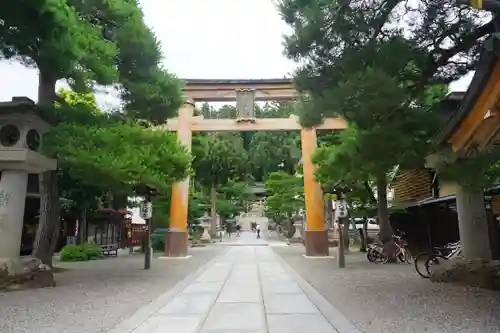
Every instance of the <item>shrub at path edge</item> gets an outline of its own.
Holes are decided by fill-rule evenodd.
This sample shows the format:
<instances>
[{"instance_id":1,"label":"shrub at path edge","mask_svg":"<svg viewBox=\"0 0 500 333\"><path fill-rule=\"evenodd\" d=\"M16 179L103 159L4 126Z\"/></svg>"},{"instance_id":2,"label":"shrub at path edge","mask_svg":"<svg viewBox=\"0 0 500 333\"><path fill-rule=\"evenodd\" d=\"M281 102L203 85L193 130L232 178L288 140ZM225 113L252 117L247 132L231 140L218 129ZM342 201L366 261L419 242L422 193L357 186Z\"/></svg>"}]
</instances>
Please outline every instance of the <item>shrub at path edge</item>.
<instances>
[{"instance_id":1,"label":"shrub at path edge","mask_svg":"<svg viewBox=\"0 0 500 333\"><path fill-rule=\"evenodd\" d=\"M60 253L60 260L64 262L73 262L93 260L102 259L103 255L100 247L94 244L85 243L80 245L70 244L64 246Z\"/></svg>"}]
</instances>

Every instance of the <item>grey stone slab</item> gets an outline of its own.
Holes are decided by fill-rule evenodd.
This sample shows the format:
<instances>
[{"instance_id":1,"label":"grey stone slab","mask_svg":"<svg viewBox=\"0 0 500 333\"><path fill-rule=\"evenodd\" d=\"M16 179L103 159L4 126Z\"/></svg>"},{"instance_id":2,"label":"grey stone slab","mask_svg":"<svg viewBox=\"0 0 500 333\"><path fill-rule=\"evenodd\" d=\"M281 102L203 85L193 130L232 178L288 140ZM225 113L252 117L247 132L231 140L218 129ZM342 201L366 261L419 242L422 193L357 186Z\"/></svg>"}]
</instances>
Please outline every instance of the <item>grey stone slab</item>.
<instances>
[{"instance_id":1,"label":"grey stone slab","mask_svg":"<svg viewBox=\"0 0 500 333\"><path fill-rule=\"evenodd\" d=\"M201 330L202 333L213 332L236 332L241 331L246 332L259 331L264 328L264 317L261 304L255 303L216 303L212 309Z\"/></svg>"},{"instance_id":2,"label":"grey stone slab","mask_svg":"<svg viewBox=\"0 0 500 333\"><path fill-rule=\"evenodd\" d=\"M217 300L217 302L254 302L258 303L261 302L261 293L259 285L236 286L232 285L225 285L222 291Z\"/></svg>"},{"instance_id":3,"label":"grey stone slab","mask_svg":"<svg viewBox=\"0 0 500 333\"><path fill-rule=\"evenodd\" d=\"M264 301L266 309L266 314L319 314L320 312L308 298L308 297L303 294L264 294Z\"/></svg>"},{"instance_id":4,"label":"grey stone slab","mask_svg":"<svg viewBox=\"0 0 500 333\"><path fill-rule=\"evenodd\" d=\"M290 314L286 315L267 315L268 333L302 333L306 332L323 333L337 333L337 331L322 315L308 314Z\"/></svg>"},{"instance_id":5,"label":"grey stone slab","mask_svg":"<svg viewBox=\"0 0 500 333\"><path fill-rule=\"evenodd\" d=\"M205 314L209 311L216 299L217 295L216 293L199 294L193 293L188 293L186 294L181 294L176 297L159 310L157 314L166 315L166 314L173 315Z\"/></svg>"},{"instance_id":6,"label":"grey stone slab","mask_svg":"<svg viewBox=\"0 0 500 333\"><path fill-rule=\"evenodd\" d=\"M165 333L169 332L182 333L196 333L204 318L204 316L196 315L189 316L154 316L150 318L146 321L140 326L131 332L133 333Z\"/></svg>"},{"instance_id":7,"label":"grey stone slab","mask_svg":"<svg viewBox=\"0 0 500 333\"><path fill-rule=\"evenodd\" d=\"M197 281L200 282L222 282L226 280L229 275L230 271L230 268L225 268L227 269L213 270L214 269L208 270L198 277Z\"/></svg>"},{"instance_id":8,"label":"grey stone slab","mask_svg":"<svg viewBox=\"0 0 500 333\"><path fill-rule=\"evenodd\" d=\"M274 293L277 294L300 294L304 292L302 290L295 281L262 281L262 289L264 294Z\"/></svg>"},{"instance_id":9,"label":"grey stone slab","mask_svg":"<svg viewBox=\"0 0 500 333\"><path fill-rule=\"evenodd\" d=\"M278 274L276 275L261 275L260 279L262 283L279 283L294 282L294 279L290 276L286 274Z\"/></svg>"},{"instance_id":10,"label":"grey stone slab","mask_svg":"<svg viewBox=\"0 0 500 333\"><path fill-rule=\"evenodd\" d=\"M206 293L218 293L221 289L223 285L223 282L194 282L186 287L181 294L195 293L199 294Z\"/></svg>"}]
</instances>

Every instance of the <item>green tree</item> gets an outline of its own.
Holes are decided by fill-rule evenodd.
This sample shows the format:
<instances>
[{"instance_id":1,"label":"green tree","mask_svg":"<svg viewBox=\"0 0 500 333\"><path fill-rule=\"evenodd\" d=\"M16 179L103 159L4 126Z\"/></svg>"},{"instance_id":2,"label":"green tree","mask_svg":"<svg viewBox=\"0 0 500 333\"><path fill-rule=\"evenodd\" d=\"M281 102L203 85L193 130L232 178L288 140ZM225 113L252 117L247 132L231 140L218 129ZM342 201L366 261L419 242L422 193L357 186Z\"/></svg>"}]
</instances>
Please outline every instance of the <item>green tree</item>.
<instances>
[{"instance_id":1,"label":"green tree","mask_svg":"<svg viewBox=\"0 0 500 333\"><path fill-rule=\"evenodd\" d=\"M286 51L289 57L304 64L297 73L296 82L300 90L308 93L308 99L303 100L303 113L301 117L305 126L320 122L323 117L340 115L348 121L349 129L342 134L342 143L331 151L332 155L325 164L331 170L349 171L353 167L361 169L365 174L361 179L375 178L377 187L378 208L382 242L390 243L392 232L389 222L387 203L387 173L396 165L421 164L423 157L430 149L430 138L438 126L432 106L445 94L447 84L459 78L474 67L482 37L492 30L492 21L484 23L479 12L449 4L419 1L419 6L404 6L402 1L373 1L360 4L351 2L339 2L335 0L317 1L283 0L280 7L284 19L293 28L293 33L286 37ZM405 18L414 17L411 24L406 24ZM457 55L461 60L455 62Z\"/></svg>"},{"instance_id":2,"label":"green tree","mask_svg":"<svg viewBox=\"0 0 500 333\"><path fill-rule=\"evenodd\" d=\"M196 143L196 147L193 145L193 157L194 155L193 167L195 171L195 178L202 186L210 191L211 212L212 216L211 232L214 237L216 226L217 187L226 184L231 180L245 180L248 176L248 156L246 151L243 146L243 141L240 135L232 133L211 134L206 135L199 135L192 143Z\"/></svg>"},{"instance_id":3,"label":"green tree","mask_svg":"<svg viewBox=\"0 0 500 333\"><path fill-rule=\"evenodd\" d=\"M269 174L265 182L267 197L265 204L265 211L267 216L274 220L275 223L280 224L287 224L288 234L288 238L293 237L293 216L304 208L304 195L303 178L298 176L289 174L280 170L279 172L274 172Z\"/></svg>"},{"instance_id":4,"label":"green tree","mask_svg":"<svg viewBox=\"0 0 500 333\"><path fill-rule=\"evenodd\" d=\"M223 221L227 220L229 218L234 218L243 212L248 212L252 199L252 194L250 190L250 181L237 181L229 180L227 183L217 188L217 212Z\"/></svg>"},{"instance_id":5,"label":"green tree","mask_svg":"<svg viewBox=\"0 0 500 333\"><path fill-rule=\"evenodd\" d=\"M58 156L59 172L59 190L72 200L82 216L81 221L84 226L87 208L94 206L97 198L112 192L114 200L133 194L135 186L144 185L154 186L162 195L168 193L171 182L187 176L191 158L184 148L179 145L174 134L145 127L138 123L109 113L105 113L98 109L92 94L83 95L70 91L61 90L59 95L65 100L55 108L55 112L47 112L46 117L58 124L44 137L44 150L49 155ZM42 259L49 262L51 257Z\"/></svg>"},{"instance_id":6,"label":"green tree","mask_svg":"<svg viewBox=\"0 0 500 333\"><path fill-rule=\"evenodd\" d=\"M57 0L53 1L5 1L0 7L2 26L0 30L0 57L20 59L25 65L39 68L38 104L43 108L52 108L56 99L55 84L60 79L66 79L74 89L81 91L91 89L96 84L120 83L121 95L125 103L126 113L132 117L145 118L154 123L160 123L181 104L180 86L173 76L164 71L159 64L161 57L158 43L143 21L142 14L136 1L128 0L105 2L100 1L70 2ZM40 222L35 243L34 255L41 258L51 258L57 237L59 226L59 197L56 172L46 172L40 176L41 192L41 211Z\"/></svg>"},{"instance_id":7,"label":"green tree","mask_svg":"<svg viewBox=\"0 0 500 333\"><path fill-rule=\"evenodd\" d=\"M252 174L255 179L262 182L270 172L284 171L291 174L295 173L295 168L301 157L300 146L300 134L297 132L273 132L256 132L251 134L248 152L252 169ZM291 103L266 103L262 108L256 107L256 116L259 118L287 118L295 112L295 105Z\"/></svg>"}]
</instances>

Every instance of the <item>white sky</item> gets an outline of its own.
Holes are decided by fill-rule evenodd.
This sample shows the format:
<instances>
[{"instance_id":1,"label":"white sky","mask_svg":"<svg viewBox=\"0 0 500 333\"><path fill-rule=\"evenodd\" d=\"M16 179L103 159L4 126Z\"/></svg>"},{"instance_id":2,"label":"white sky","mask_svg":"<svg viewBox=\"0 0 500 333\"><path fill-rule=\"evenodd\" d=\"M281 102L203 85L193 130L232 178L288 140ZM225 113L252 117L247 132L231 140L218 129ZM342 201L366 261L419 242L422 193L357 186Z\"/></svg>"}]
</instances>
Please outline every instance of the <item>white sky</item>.
<instances>
[{"instance_id":1,"label":"white sky","mask_svg":"<svg viewBox=\"0 0 500 333\"><path fill-rule=\"evenodd\" d=\"M166 68L181 78L234 79L281 78L290 75L295 65L283 56L282 35L287 32L287 26L281 20L271 0L141 0L147 24L153 29L161 41L165 58L164 63ZM36 69L28 69L19 64L14 63L0 62L0 101L10 100L14 96L26 96L36 100L38 82ZM465 90L471 79L471 75L452 85L452 90ZM116 100L109 96L100 96L100 104L116 104Z\"/></svg>"}]
</instances>

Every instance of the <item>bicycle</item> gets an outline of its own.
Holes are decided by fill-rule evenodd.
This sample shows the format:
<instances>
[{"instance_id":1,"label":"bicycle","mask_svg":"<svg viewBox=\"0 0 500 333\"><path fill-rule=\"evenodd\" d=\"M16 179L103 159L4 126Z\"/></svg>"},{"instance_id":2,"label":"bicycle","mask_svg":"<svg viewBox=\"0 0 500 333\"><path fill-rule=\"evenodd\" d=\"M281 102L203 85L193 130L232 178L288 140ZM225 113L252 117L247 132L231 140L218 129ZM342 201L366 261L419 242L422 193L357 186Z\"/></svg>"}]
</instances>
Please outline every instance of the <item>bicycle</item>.
<instances>
[{"instance_id":1,"label":"bicycle","mask_svg":"<svg viewBox=\"0 0 500 333\"><path fill-rule=\"evenodd\" d=\"M452 243L449 243L442 247L433 247L433 253L425 252L421 253L415 257L414 263L416 271L421 277L426 278L430 278L431 272L431 267L434 265L438 265L444 260L449 260L455 258L461 254L461 246L460 241ZM420 268L419 264L425 257L424 266L425 270L423 273Z\"/></svg>"},{"instance_id":2,"label":"bicycle","mask_svg":"<svg viewBox=\"0 0 500 333\"><path fill-rule=\"evenodd\" d=\"M388 263L390 258L384 253L384 247L382 243L379 242L368 245L367 258L370 262L377 262ZM401 237L397 236L393 236L394 244L395 242L396 247L394 255L400 262L407 263L411 263L412 257L410 253L407 249L405 244Z\"/></svg>"},{"instance_id":3,"label":"bicycle","mask_svg":"<svg viewBox=\"0 0 500 333\"><path fill-rule=\"evenodd\" d=\"M368 245L367 256L368 261L377 263L386 261L386 257L384 253L383 252L383 246L382 244L377 242L378 243L373 243Z\"/></svg>"}]
</instances>

